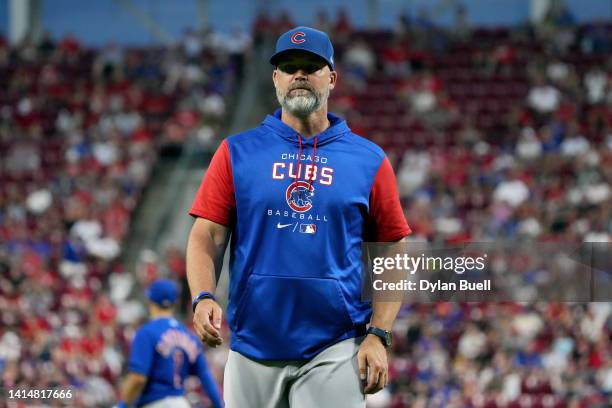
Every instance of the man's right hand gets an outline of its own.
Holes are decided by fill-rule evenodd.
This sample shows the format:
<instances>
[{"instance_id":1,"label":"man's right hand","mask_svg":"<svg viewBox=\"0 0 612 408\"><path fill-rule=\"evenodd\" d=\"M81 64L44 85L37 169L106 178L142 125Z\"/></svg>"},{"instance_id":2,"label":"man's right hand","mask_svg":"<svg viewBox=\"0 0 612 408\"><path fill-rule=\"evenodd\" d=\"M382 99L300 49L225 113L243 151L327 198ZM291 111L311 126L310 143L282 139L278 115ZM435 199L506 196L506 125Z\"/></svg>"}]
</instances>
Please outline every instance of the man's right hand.
<instances>
[{"instance_id":1,"label":"man's right hand","mask_svg":"<svg viewBox=\"0 0 612 408\"><path fill-rule=\"evenodd\" d=\"M222 310L218 303L211 299L204 299L197 304L193 318L194 328L197 334L204 343L210 347L216 347L222 344L223 340L221 336L221 332Z\"/></svg>"}]
</instances>

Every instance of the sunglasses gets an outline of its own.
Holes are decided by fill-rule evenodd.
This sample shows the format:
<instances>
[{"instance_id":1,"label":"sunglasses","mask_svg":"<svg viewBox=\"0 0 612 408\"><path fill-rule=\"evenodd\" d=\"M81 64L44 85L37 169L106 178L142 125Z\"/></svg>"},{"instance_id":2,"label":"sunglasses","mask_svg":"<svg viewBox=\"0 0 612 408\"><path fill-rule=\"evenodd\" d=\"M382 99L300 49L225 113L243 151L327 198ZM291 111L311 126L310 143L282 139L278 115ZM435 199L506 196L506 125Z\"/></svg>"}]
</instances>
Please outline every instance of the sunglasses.
<instances>
[{"instance_id":1,"label":"sunglasses","mask_svg":"<svg viewBox=\"0 0 612 408\"><path fill-rule=\"evenodd\" d=\"M276 68L283 72L289 74L295 74L298 70L302 70L305 74L312 74L318 71L323 68L324 68L325 64L304 63L305 64L289 63L280 63Z\"/></svg>"}]
</instances>

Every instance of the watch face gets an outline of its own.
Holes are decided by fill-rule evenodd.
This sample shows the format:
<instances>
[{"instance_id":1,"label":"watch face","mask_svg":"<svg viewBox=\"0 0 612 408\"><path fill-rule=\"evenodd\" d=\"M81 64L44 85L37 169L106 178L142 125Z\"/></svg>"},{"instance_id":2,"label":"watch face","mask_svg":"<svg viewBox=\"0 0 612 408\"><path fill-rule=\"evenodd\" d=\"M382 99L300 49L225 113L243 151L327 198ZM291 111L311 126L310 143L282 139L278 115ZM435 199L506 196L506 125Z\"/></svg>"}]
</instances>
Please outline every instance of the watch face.
<instances>
[{"instance_id":1,"label":"watch face","mask_svg":"<svg viewBox=\"0 0 612 408\"><path fill-rule=\"evenodd\" d=\"M377 336L381 341L385 347L388 347L392 345L392 335L390 331L382 330L384 329L374 328L370 327L368 330L368 333L371 333Z\"/></svg>"},{"instance_id":2,"label":"watch face","mask_svg":"<svg viewBox=\"0 0 612 408\"><path fill-rule=\"evenodd\" d=\"M386 340L385 342L387 347L390 347L392 344L392 337L391 333L386 333Z\"/></svg>"}]
</instances>

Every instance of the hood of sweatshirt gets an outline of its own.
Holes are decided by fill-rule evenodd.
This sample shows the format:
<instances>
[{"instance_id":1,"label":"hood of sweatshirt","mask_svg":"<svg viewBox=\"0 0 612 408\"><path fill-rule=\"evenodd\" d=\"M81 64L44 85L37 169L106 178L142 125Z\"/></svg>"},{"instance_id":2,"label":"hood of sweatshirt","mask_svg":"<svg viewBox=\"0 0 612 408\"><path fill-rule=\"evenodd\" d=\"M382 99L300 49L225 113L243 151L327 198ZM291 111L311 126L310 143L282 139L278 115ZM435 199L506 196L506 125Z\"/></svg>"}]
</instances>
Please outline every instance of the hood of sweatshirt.
<instances>
[{"instance_id":1,"label":"hood of sweatshirt","mask_svg":"<svg viewBox=\"0 0 612 408\"><path fill-rule=\"evenodd\" d=\"M303 146L313 146L316 140L318 148L339 138L344 134L351 131L345 120L331 113L326 114L331 125L324 131L314 136L307 139L303 137L298 137L297 131L281 121L281 110L280 108L275 111L273 115L267 115L262 124L264 126L268 128L276 134L290 143L296 146L300 146L300 139Z\"/></svg>"}]
</instances>

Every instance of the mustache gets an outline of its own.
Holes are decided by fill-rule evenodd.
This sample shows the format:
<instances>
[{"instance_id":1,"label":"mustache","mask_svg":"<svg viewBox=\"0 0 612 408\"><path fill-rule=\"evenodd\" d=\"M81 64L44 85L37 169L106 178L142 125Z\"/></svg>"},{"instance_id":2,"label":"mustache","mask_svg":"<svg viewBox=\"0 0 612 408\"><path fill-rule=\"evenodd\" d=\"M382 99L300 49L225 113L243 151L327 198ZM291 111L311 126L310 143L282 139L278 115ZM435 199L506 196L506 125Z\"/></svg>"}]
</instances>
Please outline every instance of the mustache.
<instances>
[{"instance_id":1,"label":"mustache","mask_svg":"<svg viewBox=\"0 0 612 408\"><path fill-rule=\"evenodd\" d=\"M296 89L305 89L311 92L314 92L314 90L312 87L312 86L305 82L299 82L289 87L289 92Z\"/></svg>"}]
</instances>

